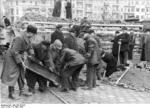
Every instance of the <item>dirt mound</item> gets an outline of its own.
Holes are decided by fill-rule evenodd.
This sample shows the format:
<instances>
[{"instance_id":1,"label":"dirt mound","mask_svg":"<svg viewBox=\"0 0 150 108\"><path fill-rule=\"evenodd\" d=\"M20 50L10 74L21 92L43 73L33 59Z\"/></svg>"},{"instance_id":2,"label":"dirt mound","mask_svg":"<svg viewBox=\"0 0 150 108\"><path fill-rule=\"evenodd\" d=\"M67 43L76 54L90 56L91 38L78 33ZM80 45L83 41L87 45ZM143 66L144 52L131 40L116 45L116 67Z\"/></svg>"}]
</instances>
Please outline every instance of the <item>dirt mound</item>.
<instances>
[{"instance_id":1,"label":"dirt mound","mask_svg":"<svg viewBox=\"0 0 150 108\"><path fill-rule=\"evenodd\" d=\"M149 71L145 69L131 68L122 78L119 82L118 85L119 85L126 88L133 89L139 91L145 91L150 92L150 71ZM115 83L121 76L124 72L119 71L117 72L116 72L110 76L109 80L111 83L112 85L112 83L115 84Z\"/></svg>"},{"instance_id":2,"label":"dirt mound","mask_svg":"<svg viewBox=\"0 0 150 108\"><path fill-rule=\"evenodd\" d=\"M129 70L125 76L121 79L119 83L122 84L124 84L126 87L140 91L149 91L150 93L150 71L149 71L145 69L141 69L133 68Z\"/></svg>"}]
</instances>

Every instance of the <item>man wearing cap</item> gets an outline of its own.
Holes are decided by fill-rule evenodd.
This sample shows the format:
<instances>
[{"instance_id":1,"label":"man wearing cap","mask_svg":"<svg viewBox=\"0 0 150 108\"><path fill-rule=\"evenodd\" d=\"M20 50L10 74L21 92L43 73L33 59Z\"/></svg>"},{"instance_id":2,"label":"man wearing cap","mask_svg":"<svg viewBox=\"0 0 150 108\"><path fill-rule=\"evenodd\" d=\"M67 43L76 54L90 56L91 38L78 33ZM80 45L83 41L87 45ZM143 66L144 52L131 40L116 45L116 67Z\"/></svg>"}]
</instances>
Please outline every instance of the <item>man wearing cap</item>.
<instances>
[{"instance_id":1,"label":"man wearing cap","mask_svg":"<svg viewBox=\"0 0 150 108\"><path fill-rule=\"evenodd\" d=\"M56 39L58 40L55 40L53 44L50 45L50 49L49 54L50 54L52 59L51 66L53 71L60 75L61 67L60 59L61 55L61 52L63 45L60 40ZM54 86L55 87L57 86L52 82L50 80L49 85L50 87Z\"/></svg>"},{"instance_id":2,"label":"man wearing cap","mask_svg":"<svg viewBox=\"0 0 150 108\"><path fill-rule=\"evenodd\" d=\"M91 37L89 37L86 42L86 44L85 44L87 48L86 49L87 55L86 53L87 65L87 73L86 82L87 86L86 90L87 89L91 90L92 88L96 87L96 74L99 63L100 65L101 56L97 49L98 47L97 41L95 39Z\"/></svg>"},{"instance_id":3,"label":"man wearing cap","mask_svg":"<svg viewBox=\"0 0 150 108\"><path fill-rule=\"evenodd\" d=\"M72 49L78 51L78 45L77 41L75 28L74 27L69 30L69 35L67 35L67 37L65 39L64 47Z\"/></svg>"},{"instance_id":4,"label":"man wearing cap","mask_svg":"<svg viewBox=\"0 0 150 108\"><path fill-rule=\"evenodd\" d=\"M129 57L128 55L129 60L132 60L133 58L133 51L135 43L135 38L136 38L133 30L131 29L129 36L130 39L129 44Z\"/></svg>"},{"instance_id":5,"label":"man wearing cap","mask_svg":"<svg viewBox=\"0 0 150 108\"><path fill-rule=\"evenodd\" d=\"M118 35L119 36L115 37L114 41L113 41L116 46L112 47L114 48L118 51L115 51L113 48L113 53L114 57L118 57L118 52L119 44L121 44L120 53L120 61L122 65L127 66L128 66L127 62L128 58L129 45L130 37L129 39L129 34L126 32L127 28L125 27L123 27L122 30L123 33Z\"/></svg>"},{"instance_id":6,"label":"man wearing cap","mask_svg":"<svg viewBox=\"0 0 150 108\"><path fill-rule=\"evenodd\" d=\"M72 49L66 48L64 48L62 52L62 56L60 60L61 62L61 67L62 73L61 71L62 82L61 80L62 87L62 91L65 92L69 91L69 89L71 89L75 91L77 90L77 83L79 74L85 62L85 60L83 56L76 51Z\"/></svg>"},{"instance_id":7,"label":"man wearing cap","mask_svg":"<svg viewBox=\"0 0 150 108\"><path fill-rule=\"evenodd\" d=\"M63 43L64 43L64 37L62 31L61 32L62 25L57 25L56 28L55 32L52 33L51 38L51 43L54 43L55 40L58 39Z\"/></svg>"},{"instance_id":8,"label":"man wearing cap","mask_svg":"<svg viewBox=\"0 0 150 108\"><path fill-rule=\"evenodd\" d=\"M90 36L91 37L95 39L97 43L96 48L97 54L98 52L99 60L99 64L97 68L97 73L96 71L97 79L101 80L100 79L102 70L102 66L101 53L102 47L100 39L100 37L99 37L95 34L94 30L89 30Z\"/></svg>"},{"instance_id":9,"label":"man wearing cap","mask_svg":"<svg viewBox=\"0 0 150 108\"><path fill-rule=\"evenodd\" d=\"M122 57L121 62L124 66L128 66L127 62L128 58L129 45L130 39L129 34L127 32L127 28L125 27L122 28L123 32L122 30L123 33L122 34L117 37L119 37L119 41L121 44L120 54L121 58L120 56L121 59Z\"/></svg>"},{"instance_id":10,"label":"man wearing cap","mask_svg":"<svg viewBox=\"0 0 150 108\"><path fill-rule=\"evenodd\" d=\"M118 41L118 37L120 34L119 30L118 32L117 30L115 33L115 36L113 40L110 41L113 42L112 49L112 53L115 58L118 59L118 52L119 46Z\"/></svg>"},{"instance_id":11,"label":"man wearing cap","mask_svg":"<svg viewBox=\"0 0 150 108\"><path fill-rule=\"evenodd\" d=\"M30 96L32 94L30 93L26 93L24 90L24 77L25 77L23 69L23 57L25 52L27 52L27 54L32 54L34 53L31 47L31 39L37 32L37 28L31 25L28 25L27 29L20 37L16 37L13 41L11 46L7 51L4 57L4 63L1 78L3 83L7 85L8 85L9 95L8 97L11 99L18 99L17 96L14 95L14 87L16 84L17 81L18 83L19 88L20 92L20 95Z\"/></svg>"},{"instance_id":12,"label":"man wearing cap","mask_svg":"<svg viewBox=\"0 0 150 108\"><path fill-rule=\"evenodd\" d=\"M33 45L33 47L35 54L31 57L33 58L29 58L31 59L35 62L41 65L51 69L50 66L51 68L51 60L52 60L49 54L49 50L50 42L48 41L43 41L38 44ZM33 93L35 92L34 88L37 81L39 84L39 90L40 92L44 92L46 90L47 84L47 79L29 70L27 70L26 74L27 84L29 88L29 92Z\"/></svg>"},{"instance_id":13,"label":"man wearing cap","mask_svg":"<svg viewBox=\"0 0 150 108\"><path fill-rule=\"evenodd\" d=\"M101 56L102 56L102 60L107 64L106 69L106 75L104 76L109 77L112 73L117 71L117 59L111 54L113 53L110 53L102 51Z\"/></svg>"}]
</instances>

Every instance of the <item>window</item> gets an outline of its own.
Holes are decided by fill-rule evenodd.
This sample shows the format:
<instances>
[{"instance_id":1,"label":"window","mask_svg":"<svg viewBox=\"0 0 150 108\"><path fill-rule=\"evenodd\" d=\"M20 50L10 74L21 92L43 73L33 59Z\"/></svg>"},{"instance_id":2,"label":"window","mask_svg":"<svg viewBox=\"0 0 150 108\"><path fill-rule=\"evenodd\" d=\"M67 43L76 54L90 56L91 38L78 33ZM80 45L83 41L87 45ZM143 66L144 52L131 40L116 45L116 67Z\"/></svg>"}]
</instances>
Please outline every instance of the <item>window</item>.
<instances>
[{"instance_id":1,"label":"window","mask_svg":"<svg viewBox=\"0 0 150 108\"><path fill-rule=\"evenodd\" d=\"M16 14L18 15L19 14L19 10L17 8L16 10Z\"/></svg>"},{"instance_id":2,"label":"window","mask_svg":"<svg viewBox=\"0 0 150 108\"><path fill-rule=\"evenodd\" d=\"M14 22L14 17L11 17L11 22Z\"/></svg>"},{"instance_id":3,"label":"window","mask_svg":"<svg viewBox=\"0 0 150 108\"><path fill-rule=\"evenodd\" d=\"M128 12L130 12L130 8L128 8Z\"/></svg>"},{"instance_id":4,"label":"window","mask_svg":"<svg viewBox=\"0 0 150 108\"><path fill-rule=\"evenodd\" d=\"M14 9L11 9L11 15L14 15Z\"/></svg>"},{"instance_id":5,"label":"window","mask_svg":"<svg viewBox=\"0 0 150 108\"><path fill-rule=\"evenodd\" d=\"M82 10L77 10L77 14L78 16L82 16L83 12Z\"/></svg>"},{"instance_id":6,"label":"window","mask_svg":"<svg viewBox=\"0 0 150 108\"><path fill-rule=\"evenodd\" d=\"M22 3L25 3L26 1L27 0L22 0Z\"/></svg>"},{"instance_id":7,"label":"window","mask_svg":"<svg viewBox=\"0 0 150 108\"><path fill-rule=\"evenodd\" d=\"M88 8L91 8L92 6L92 4L86 4L87 9Z\"/></svg>"},{"instance_id":8,"label":"window","mask_svg":"<svg viewBox=\"0 0 150 108\"><path fill-rule=\"evenodd\" d=\"M136 8L136 12L139 12L139 8Z\"/></svg>"},{"instance_id":9,"label":"window","mask_svg":"<svg viewBox=\"0 0 150 108\"><path fill-rule=\"evenodd\" d=\"M132 7L131 10L131 12L134 12L134 7Z\"/></svg>"},{"instance_id":10,"label":"window","mask_svg":"<svg viewBox=\"0 0 150 108\"><path fill-rule=\"evenodd\" d=\"M141 16L141 19L145 18L143 17L145 16Z\"/></svg>"},{"instance_id":11,"label":"window","mask_svg":"<svg viewBox=\"0 0 150 108\"><path fill-rule=\"evenodd\" d=\"M136 15L136 18L139 18L139 15Z\"/></svg>"},{"instance_id":12,"label":"window","mask_svg":"<svg viewBox=\"0 0 150 108\"><path fill-rule=\"evenodd\" d=\"M140 4L138 3L140 2L136 1L136 5Z\"/></svg>"},{"instance_id":13,"label":"window","mask_svg":"<svg viewBox=\"0 0 150 108\"><path fill-rule=\"evenodd\" d=\"M83 2L77 2L77 7L82 8L83 8Z\"/></svg>"},{"instance_id":14,"label":"window","mask_svg":"<svg viewBox=\"0 0 150 108\"><path fill-rule=\"evenodd\" d=\"M16 1L16 5L18 6L18 0Z\"/></svg>"},{"instance_id":15,"label":"window","mask_svg":"<svg viewBox=\"0 0 150 108\"><path fill-rule=\"evenodd\" d=\"M37 5L37 1L35 1L35 5Z\"/></svg>"},{"instance_id":16,"label":"window","mask_svg":"<svg viewBox=\"0 0 150 108\"><path fill-rule=\"evenodd\" d=\"M143 7L141 11L144 12L145 10Z\"/></svg>"}]
</instances>

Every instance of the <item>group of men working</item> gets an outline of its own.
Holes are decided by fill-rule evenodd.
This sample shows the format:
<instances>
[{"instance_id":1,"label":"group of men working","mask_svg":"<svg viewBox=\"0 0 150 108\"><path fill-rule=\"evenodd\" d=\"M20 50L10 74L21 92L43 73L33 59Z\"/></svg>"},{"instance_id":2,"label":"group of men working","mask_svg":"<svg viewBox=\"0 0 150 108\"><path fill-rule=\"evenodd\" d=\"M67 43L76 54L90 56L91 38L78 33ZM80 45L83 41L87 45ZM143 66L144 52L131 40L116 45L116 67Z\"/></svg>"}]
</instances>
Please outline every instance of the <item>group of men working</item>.
<instances>
[{"instance_id":1,"label":"group of men working","mask_svg":"<svg viewBox=\"0 0 150 108\"><path fill-rule=\"evenodd\" d=\"M43 93L46 89L48 81L50 87L54 87L53 86L57 87L59 85L55 85L54 82L48 80L42 76L39 75L28 69L24 70L24 61L25 57L33 60L37 63L43 66L53 72L57 73L61 77L60 84L62 92L67 92L70 90L76 91L79 84L78 84L80 72L85 64L87 68L86 75L85 89L90 90L96 86L96 80L101 78L103 65L102 67L102 61L106 62L107 65L106 70L106 77L109 77L113 72L117 71L117 64L119 45L121 45L120 51L119 55L121 59L121 64L127 67L127 63L129 48L134 49L130 47L131 40L134 40L125 32L126 28L123 28L123 33L119 34L119 36L117 31L116 36L112 42L114 42L113 47L112 53L108 53L103 51L99 37L95 33L90 27L86 25L76 26L70 26L69 32L65 37L61 31L62 25L57 25L56 30L51 36L51 42L47 41L43 41L37 44L33 44L30 39L37 34L37 28L29 24L25 32L19 37L14 38L14 39L4 56L4 60L2 73L1 77L4 84L8 85L9 94L9 98L14 99L18 99L14 94L14 87L17 81L19 86L20 94L21 95L29 96L35 93L35 85L37 81L39 85L39 91ZM29 93L24 91L24 81L25 77L29 89Z\"/></svg>"}]
</instances>

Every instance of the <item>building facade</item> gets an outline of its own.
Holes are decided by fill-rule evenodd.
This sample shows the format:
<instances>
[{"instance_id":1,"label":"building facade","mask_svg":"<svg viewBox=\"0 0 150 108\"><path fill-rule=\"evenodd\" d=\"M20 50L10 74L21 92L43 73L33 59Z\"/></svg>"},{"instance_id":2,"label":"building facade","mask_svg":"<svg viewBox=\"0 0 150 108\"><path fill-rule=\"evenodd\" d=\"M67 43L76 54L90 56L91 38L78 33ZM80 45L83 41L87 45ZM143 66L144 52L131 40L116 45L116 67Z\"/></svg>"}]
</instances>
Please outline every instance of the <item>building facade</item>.
<instances>
[{"instance_id":1,"label":"building facade","mask_svg":"<svg viewBox=\"0 0 150 108\"><path fill-rule=\"evenodd\" d=\"M73 19L81 19L84 17L86 17L91 20L123 20L128 18L129 17L133 16L140 19L140 20L149 19L150 19L150 0L69 0L72 4L72 13ZM14 22L24 15L26 13L31 12L38 13L47 17L51 17L53 11L54 5L57 0L6 0L8 6L3 7L10 12L6 14L10 18L12 22ZM61 0L62 2L62 6L63 8L61 17L64 18L65 18L65 4L66 0Z\"/></svg>"}]
</instances>

